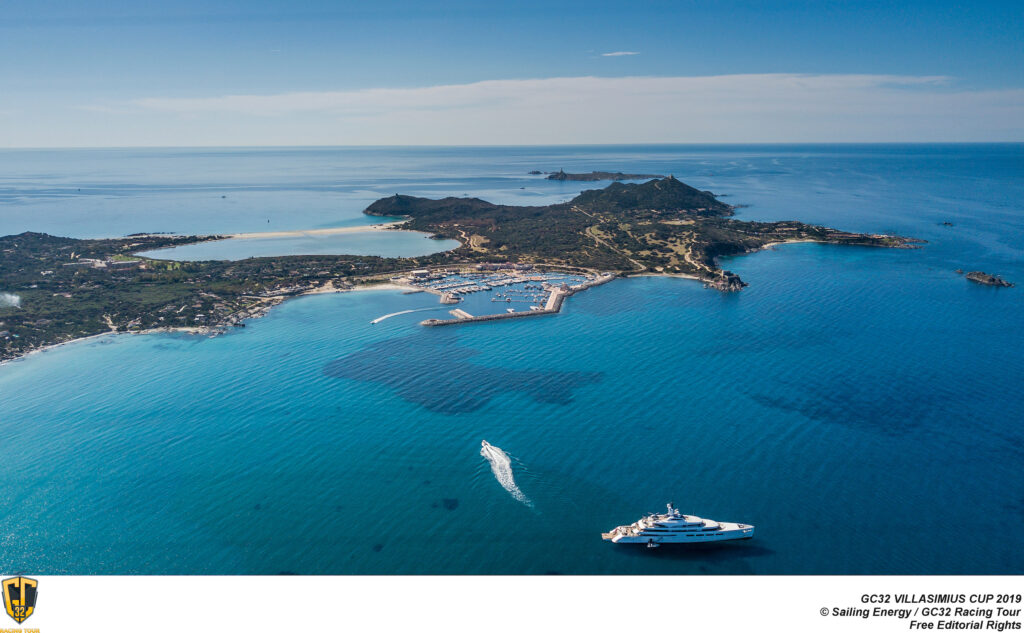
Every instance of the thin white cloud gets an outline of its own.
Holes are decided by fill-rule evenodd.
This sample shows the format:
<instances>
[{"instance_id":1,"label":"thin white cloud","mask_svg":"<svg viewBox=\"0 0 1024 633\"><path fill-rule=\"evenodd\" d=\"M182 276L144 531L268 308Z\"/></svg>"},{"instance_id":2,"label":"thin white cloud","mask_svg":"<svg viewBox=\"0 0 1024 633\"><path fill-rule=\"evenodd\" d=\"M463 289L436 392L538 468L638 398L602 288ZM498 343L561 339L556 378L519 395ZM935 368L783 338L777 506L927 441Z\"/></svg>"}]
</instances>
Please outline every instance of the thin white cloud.
<instances>
[{"instance_id":1,"label":"thin white cloud","mask_svg":"<svg viewBox=\"0 0 1024 633\"><path fill-rule=\"evenodd\" d=\"M492 81L423 87L184 98L152 97L102 105L93 112L78 110L81 121L68 115L35 121L12 120L8 130L0 124L0 136L13 146L52 145L443 145L620 143L1024 141L1024 89L964 90L944 76L752 74L696 77L575 77Z\"/></svg>"},{"instance_id":2,"label":"thin white cloud","mask_svg":"<svg viewBox=\"0 0 1024 633\"><path fill-rule=\"evenodd\" d=\"M694 77L574 77L524 80L490 80L473 83L411 88L379 88L347 91L297 92L272 95L233 95L193 98L145 98L134 100L130 104L146 109L184 113L221 112L267 116L278 116L293 113L326 112L383 116L396 111L443 111L447 110L503 112L511 107L551 107L553 115L564 109L586 105L589 111L611 110L623 106L653 111L665 108L673 110L713 111L723 107L733 111L789 109L800 113L831 108L850 109L914 95L905 89L913 87L938 87L949 83L949 78L940 76L759 74Z\"/></svg>"},{"instance_id":3,"label":"thin white cloud","mask_svg":"<svg viewBox=\"0 0 1024 633\"><path fill-rule=\"evenodd\" d=\"M138 109L132 104L126 104L122 103L117 105L105 104L90 104L71 106L74 109L90 112L106 114L130 114Z\"/></svg>"},{"instance_id":4,"label":"thin white cloud","mask_svg":"<svg viewBox=\"0 0 1024 633\"><path fill-rule=\"evenodd\" d=\"M631 51L617 51L613 52L603 53L600 56L607 57L632 56L641 54L639 52Z\"/></svg>"}]
</instances>

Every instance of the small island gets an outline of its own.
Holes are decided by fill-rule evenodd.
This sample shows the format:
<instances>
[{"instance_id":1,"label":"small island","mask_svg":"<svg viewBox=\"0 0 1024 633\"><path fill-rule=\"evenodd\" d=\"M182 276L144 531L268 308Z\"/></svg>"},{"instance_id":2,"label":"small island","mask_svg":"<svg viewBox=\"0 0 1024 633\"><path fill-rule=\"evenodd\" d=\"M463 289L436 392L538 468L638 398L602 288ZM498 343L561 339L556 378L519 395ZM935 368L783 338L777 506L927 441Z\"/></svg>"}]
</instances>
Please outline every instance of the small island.
<instances>
[{"instance_id":1,"label":"small island","mask_svg":"<svg viewBox=\"0 0 1024 633\"><path fill-rule=\"evenodd\" d=\"M557 172L552 172L547 176L546 180L592 182L608 180L614 181L629 180L637 180L660 179L664 178L664 175L644 174L630 174L619 172L593 171L589 173L567 173L561 169ZM542 172L536 171L531 171L530 174L539 174Z\"/></svg>"},{"instance_id":2,"label":"small island","mask_svg":"<svg viewBox=\"0 0 1024 633\"><path fill-rule=\"evenodd\" d=\"M1013 287L1014 284L1006 281L996 275L992 275L981 271L970 271L965 274L966 279L978 284L997 287Z\"/></svg>"},{"instance_id":3,"label":"small island","mask_svg":"<svg viewBox=\"0 0 1024 633\"><path fill-rule=\"evenodd\" d=\"M400 258L342 255L262 257L233 261L172 261L140 256L136 253L230 237L221 235L193 236L146 234L107 239L76 239L29 232L0 238L0 362L55 344L111 332L185 331L211 334L259 316L288 297L315 292L333 292L385 283L402 278L495 270L534 270L541 281L524 278L521 282L541 286L552 272L578 276L574 284L548 284L534 313L555 314L566 296L624 275L661 275L693 278L718 291L737 291L746 285L738 276L718 266L719 258L751 252L779 243L808 242L912 249L919 240L889 235L852 233L795 221L753 222L731 219L735 208L670 176L637 184L615 182L603 189L586 190L568 202L545 206L502 206L475 198L429 199L397 194L374 202L364 212L374 216L404 216L400 227L460 241L460 248L421 257Z\"/></svg>"}]
</instances>

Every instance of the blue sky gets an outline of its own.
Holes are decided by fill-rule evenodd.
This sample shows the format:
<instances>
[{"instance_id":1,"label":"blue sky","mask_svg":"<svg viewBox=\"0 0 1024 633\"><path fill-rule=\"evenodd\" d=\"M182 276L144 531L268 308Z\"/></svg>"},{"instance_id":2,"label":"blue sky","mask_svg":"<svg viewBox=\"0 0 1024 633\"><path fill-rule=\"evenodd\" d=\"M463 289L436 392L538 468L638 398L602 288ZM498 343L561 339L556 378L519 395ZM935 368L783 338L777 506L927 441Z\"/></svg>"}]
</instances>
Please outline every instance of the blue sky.
<instances>
[{"instance_id":1,"label":"blue sky","mask_svg":"<svg viewBox=\"0 0 1024 633\"><path fill-rule=\"evenodd\" d=\"M498 143L511 142L652 142L660 133L666 142L949 140L1024 140L1024 12L1018 3L868 2L406 2L402 1L342 2L53 2L0 2L0 146L16 146ZM622 122L633 114L651 119L647 128ZM644 83L641 78L677 78L676 82ZM767 95L768 110L757 111L760 95ZM583 85L580 77L608 80ZM712 85L697 80L709 77L723 78ZM522 129L508 130L509 117Z\"/></svg>"}]
</instances>

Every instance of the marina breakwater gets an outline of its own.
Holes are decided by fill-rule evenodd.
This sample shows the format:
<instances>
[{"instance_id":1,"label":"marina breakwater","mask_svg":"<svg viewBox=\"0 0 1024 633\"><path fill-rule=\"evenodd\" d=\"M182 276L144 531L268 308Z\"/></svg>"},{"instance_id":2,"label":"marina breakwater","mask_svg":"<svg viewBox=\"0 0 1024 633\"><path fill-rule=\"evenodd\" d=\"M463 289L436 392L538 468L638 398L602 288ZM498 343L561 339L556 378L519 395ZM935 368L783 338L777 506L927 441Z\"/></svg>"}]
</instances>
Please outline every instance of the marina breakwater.
<instances>
[{"instance_id":1,"label":"marina breakwater","mask_svg":"<svg viewBox=\"0 0 1024 633\"><path fill-rule=\"evenodd\" d=\"M566 298L592 287L611 282L615 277L614 273L603 273L593 279L576 286L568 287L557 287L552 289L545 304L544 308L526 311L472 316L462 310L452 311L458 317L453 319L428 319L421 322L422 326L439 326L511 319L556 314L560 311Z\"/></svg>"}]
</instances>

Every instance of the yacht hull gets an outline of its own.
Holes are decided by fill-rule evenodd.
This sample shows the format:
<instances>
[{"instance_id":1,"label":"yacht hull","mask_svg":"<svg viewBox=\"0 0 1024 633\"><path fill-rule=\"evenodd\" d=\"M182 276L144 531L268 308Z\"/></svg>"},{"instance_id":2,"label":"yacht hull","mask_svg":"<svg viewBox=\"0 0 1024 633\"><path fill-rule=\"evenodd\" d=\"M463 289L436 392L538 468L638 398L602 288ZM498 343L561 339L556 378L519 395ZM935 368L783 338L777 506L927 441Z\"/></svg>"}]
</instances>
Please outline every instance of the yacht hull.
<instances>
[{"instance_id":1,"label":"yacht hull","mask_svg":"<svg viewBox=\"0 0 1024 633\"><path fill-rule=\"evenodd\" d=\"M665 544L679 544L683 545L752 539L756 528L752 525L708 520L697 517L680 514L669 504L669 514L651 515L629 526L621 526L602 534L602 539L613 543L624 544L641 544L652 548Z\"/></svg>"},{"instance_id":2,"label":"yacht hull","mask_svg":"<svg viewBox=\"0 0 1024 633\"><path fill-rule=\"evenodd\" d=\"M634 536L618 534L611 532L602 534L602 539L619 544L653 544L657 545L666 544L692 544L718 542L734 540L746 540L754 537L754 527L747 528L734 530L723 530L719 532L703 534L699 533L693 534L663 535L638 535Z\"/></svg>"}]
</instances>

